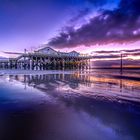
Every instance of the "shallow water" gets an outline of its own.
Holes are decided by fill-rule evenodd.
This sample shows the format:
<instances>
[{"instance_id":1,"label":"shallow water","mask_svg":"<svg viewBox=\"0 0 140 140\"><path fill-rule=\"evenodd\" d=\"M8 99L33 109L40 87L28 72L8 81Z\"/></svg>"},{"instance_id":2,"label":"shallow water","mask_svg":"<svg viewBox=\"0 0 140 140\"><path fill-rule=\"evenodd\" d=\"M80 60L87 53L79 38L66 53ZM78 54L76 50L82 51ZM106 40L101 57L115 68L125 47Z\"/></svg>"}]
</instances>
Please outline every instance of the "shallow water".
<instances>
[{"instance_id":1,"label":"shallow water","mask_svg":"<svg viewBox=\"0 0 140 140\"><path fill-rule=\"evenodd\" d=\"M34 75L1 75L0 78L0 140L140 140L140 134L139 132L140 128L140 81L134 78L130 78L130 76L137 77L140 75L139 71L127 71L124 73L125 77L120 78L119 71L111 70L93 70L89 71L77 71L69 73Z\"/></svg>"}]
</instances>

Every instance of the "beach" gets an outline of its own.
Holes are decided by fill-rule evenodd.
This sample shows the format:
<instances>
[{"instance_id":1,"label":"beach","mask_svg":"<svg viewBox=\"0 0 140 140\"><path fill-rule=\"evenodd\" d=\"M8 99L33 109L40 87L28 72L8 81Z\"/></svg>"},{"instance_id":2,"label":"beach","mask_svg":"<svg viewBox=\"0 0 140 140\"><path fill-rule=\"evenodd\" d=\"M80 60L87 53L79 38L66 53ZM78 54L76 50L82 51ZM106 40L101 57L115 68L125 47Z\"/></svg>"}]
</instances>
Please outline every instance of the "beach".
<instances>
[{"instance_id":1,"label":"beach","mask_svg":"<svg viewBox=\"0 0 140 140\"><path fill-rule=\"evenodd\" d=\"M95 139L102 140L103 138L117 140L136 140L140 138L139 130L140 128L140 123L139 119L140 115L140 81L136 79L119 77L119 70L88 70L82 71L74 70L62 71L58 70L50 71L10 71L0 70L0 89L1 93L0 104L0 113L1 111L0 120L1 125L0 128L1 132L0 135L0 139L9 140L13 140L17 139L24 140L42 140L46 139L51 140L69 140L73 139L80 140L91 140ZM125 76L138 77L139 71L130 75L131 71L128 71Z\"/></svg>"}]
</instances>

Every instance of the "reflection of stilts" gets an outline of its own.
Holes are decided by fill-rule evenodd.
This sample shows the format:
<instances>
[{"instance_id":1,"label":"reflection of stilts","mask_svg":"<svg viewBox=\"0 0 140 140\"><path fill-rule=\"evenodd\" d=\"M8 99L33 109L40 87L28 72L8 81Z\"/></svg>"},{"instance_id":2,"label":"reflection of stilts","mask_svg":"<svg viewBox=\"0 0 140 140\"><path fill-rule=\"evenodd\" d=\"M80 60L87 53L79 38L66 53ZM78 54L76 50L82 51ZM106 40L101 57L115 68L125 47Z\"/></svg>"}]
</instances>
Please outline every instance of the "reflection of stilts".
<instances>
[{"instance_id":1,"label":"reflection of stilts","mask_svg":"<svg viewBox=\"0 0 140 140\"><path fill-rule=\"evenodd\" d=\"M123 54L121 52L121 57L120 68L120 72L122 76L123 73Z\"/></svg>"},{"instance_id":2,"label":"reflection of stilts","mask_svg":"<svg viewBox=\"0 0 140 140\"><path fill-rule=\"evenodd\" d=\"M79 85L83 84L84 85L88 87L90 87L92 82L93 81L91 81L89 76L77 73L69 74L65 74L61 73L63 74L55 74L39 75L25 75L21 78L18 74L16 78L14 78L15 80L20 81L22 82L24 86L24 90L28 89L28 86L34 87L35 88L40 87L42 89L49 88L51 89L58 88L58 89L62 87L63 83L64 85L68 85L75 89L79 87ZM13 77L9 78L9 79L13 79L11 78Z\"/></svg>"},{"instance_id":3,"label":"reflection of stilts","mask_svg":"<svg viewBox=\"0 0 140 140\"><path fill-rule=\"evenodd\" d=\"M26 91L27 87L27 77L28 76L24 75L24 88Z\"/></svg>"},{"instance_id":4,"label":"reflection of stilts","mask_svg":"<svg viewBox=\"0 0 140 140\"><path fill-rule=\"evenodd\" d=\"M123 86L123 82L121 78L120 80L120 92L122 92Z\"/></svg>"}]
</instances>

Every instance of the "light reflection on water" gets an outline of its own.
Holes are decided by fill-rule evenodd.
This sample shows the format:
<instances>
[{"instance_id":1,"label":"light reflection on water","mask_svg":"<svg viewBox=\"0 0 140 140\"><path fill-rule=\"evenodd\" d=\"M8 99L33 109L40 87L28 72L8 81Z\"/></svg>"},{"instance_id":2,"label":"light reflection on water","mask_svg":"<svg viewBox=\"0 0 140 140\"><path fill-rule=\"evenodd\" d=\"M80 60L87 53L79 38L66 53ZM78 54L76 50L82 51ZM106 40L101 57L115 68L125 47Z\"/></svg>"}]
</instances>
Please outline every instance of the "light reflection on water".
<instances>
[{"instance_id":1,"label":"light reflection on water","mask_svg":"<svg viewBox=\"0 0 140 140\"><path fill-rule=\"evenodd\" d=\"M72 74L59 74L37 75L10 75L0 77L0 90L2 94L0 96L0 123L2 124L0 127L0 140L13 140L17 139L24 140L86 140L100 140L104 139L115 140L134 140L140 139L139 129L140 129L140 90L140 81L137 80L116 78L113 73L110 76L109 72L96 71L92 72L76 72Z\"/></svg>"}]
</instances>

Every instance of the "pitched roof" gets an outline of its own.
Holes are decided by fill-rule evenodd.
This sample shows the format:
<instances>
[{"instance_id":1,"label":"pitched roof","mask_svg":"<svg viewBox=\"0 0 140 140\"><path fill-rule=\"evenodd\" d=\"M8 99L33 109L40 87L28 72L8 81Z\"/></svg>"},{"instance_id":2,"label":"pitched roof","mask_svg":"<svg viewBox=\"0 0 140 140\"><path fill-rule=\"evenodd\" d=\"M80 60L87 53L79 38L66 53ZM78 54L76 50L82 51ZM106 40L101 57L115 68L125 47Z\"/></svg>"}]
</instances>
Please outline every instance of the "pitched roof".
<instances>
[{"instance_id":1,"label":"pitched roof","mask_svg":"<svg viewBox=\"0 0 140 140\"><path fill-rule=\"evenodd\" d=\"M49 47L45 47L38 50L39 51L48 49L56 52L57 52L57 51Z\"/></svg>"},{"instance_id":2,"label":"pitched roof","mask_svg":"<svg viewBox=\"0 0 140 140\"><path fill-rule=\"evenodd\" d=\"M79 53L75 51L72 51L68 53L75 53L79 54Z\"/></svg>"}]
</instances>

